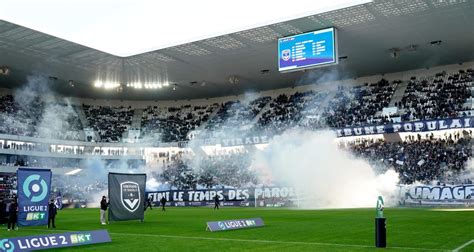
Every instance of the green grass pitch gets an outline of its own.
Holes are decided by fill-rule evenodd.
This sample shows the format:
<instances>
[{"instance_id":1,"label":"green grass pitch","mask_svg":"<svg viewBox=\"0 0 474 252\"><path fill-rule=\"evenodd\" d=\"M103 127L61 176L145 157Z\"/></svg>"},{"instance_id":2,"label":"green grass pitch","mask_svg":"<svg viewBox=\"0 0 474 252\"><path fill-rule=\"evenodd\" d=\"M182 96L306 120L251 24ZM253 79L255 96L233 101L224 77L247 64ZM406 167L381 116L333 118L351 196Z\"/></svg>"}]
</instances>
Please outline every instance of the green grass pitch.
<instances>
[{"instance_id":1,"label":"green grass pitch","mask_svg":"<svg viewBox=\"0 0 474 252\"><path fill-rule=\"evenodd\" d=\"M374 247L374 225L375 209L305 210L254 208L224 208L217 210L202 208L169 208L164 212L157 208L146 211L144 223L136 221L113 222L106 226L99 225L99 209L67 209L60 211L57 217L57 230L47 230L43 227L26 227L14 232L7 232L5 225L0 232L0 238L45 234L49 232L59 233L69 231L108 229L112 239L112 243L76 247L57 250L100 251L366 251L379 250ZM394 251L452 251L474 239L474 211L435 211L428 209L387 208L384 212L387 219L387 250ZM206 221L246 218L261 217L265 223L265 227L212 233L206 231ZM474 251L474 244L471 243L459 251Z\"/></svg>"}]
</instances>

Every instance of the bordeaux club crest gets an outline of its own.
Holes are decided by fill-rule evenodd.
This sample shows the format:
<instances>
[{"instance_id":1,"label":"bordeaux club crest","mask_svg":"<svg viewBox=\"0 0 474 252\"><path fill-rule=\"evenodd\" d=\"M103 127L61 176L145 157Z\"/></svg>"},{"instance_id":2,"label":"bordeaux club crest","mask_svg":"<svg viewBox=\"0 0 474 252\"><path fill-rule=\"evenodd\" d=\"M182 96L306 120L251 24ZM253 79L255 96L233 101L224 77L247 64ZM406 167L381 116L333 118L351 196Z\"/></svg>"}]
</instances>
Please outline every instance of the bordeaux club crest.
<instances>
[{"instance_id":1,"label":"bordeaux club crest","mask_svg":"<svg viewBox=\"0 0 474 252\"><path fill-rule=\"evenodd\" d=\"M283 54L281 56L284 61L288 61L291 57L291 51L289 49L285 49L287 50L283 50L281 53Z\"/></svg>"},{"instance_id":2,"label":"bordeaux club crest","mask_svg":"<svg viewBox=\"0 0 474 252\"><path fill-rule=\"evenodd\" d=\"M127 210L131 212L135 212L139 207L141 203L140 192L139 184L134 182L128 181L127 181L120 184L121 190L121 201L123 205Z\"/></svg>"}]
</instances>

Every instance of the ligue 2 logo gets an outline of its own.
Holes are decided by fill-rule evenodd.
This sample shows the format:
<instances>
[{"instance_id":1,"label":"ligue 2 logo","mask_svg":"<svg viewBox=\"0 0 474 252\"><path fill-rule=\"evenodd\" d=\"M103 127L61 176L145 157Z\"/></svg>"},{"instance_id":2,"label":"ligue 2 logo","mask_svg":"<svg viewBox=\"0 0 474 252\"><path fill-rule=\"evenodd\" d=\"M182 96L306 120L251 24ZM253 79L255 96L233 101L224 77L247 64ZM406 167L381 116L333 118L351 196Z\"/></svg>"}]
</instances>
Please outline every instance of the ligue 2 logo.
<instances>
[{"instance_id":1,"label":"ligue 2 logo","mask_svg":"<svg viewBox=\"0 0 474 252\"><path fill-rule=\"evenodd\" d=\"M47 197L48 191L48 189L46 181L39 176L41 175L35 174L28 176L25 180L23 184L23 192L27 198L28 198L34 203L39 202L43 200Z\"/></svg>"},{"instance_id":2,"label":"ligue 2 logo","mask_svg":"<svg viewBox=\"0 0 474 252\"><path fill-rule=\"evenodd\" d=\"M12 241L10 241L7 239L2 239L4 240L0 240L0 251L11 252L13 252L15 249L15 247Z\"/></svg>"}]
</instances>

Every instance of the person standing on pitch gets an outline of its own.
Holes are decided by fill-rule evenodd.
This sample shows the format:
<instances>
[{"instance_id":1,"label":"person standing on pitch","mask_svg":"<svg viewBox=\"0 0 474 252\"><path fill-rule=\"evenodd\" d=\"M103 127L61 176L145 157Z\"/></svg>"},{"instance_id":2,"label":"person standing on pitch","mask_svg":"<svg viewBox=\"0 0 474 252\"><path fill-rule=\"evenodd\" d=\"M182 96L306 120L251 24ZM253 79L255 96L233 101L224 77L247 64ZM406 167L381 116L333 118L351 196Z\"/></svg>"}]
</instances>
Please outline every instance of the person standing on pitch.
<instances>
[{"instance_id":1,"label":"person standing on pitch","mask_svg":"<svg viewBox=\"0 0 474 252\"><path fill-rule=\"evenodd\" d=\"M49 216L48 217L48 230L51 226L54 228L56 228L55 223L55 219L57 212L57 208L55 204L54 203L55 200L53 199L52 198L49 204L48 211Z\"/></svg>"},{"instance_id":2,"label":"person standing on pitch","mask_svg":"<svg viewBox=\"0 0 474 252\"><path fill-rule=\"evenodd\" d=\"M11 203L10 202L9 208L9 212L8 227L8 231L13 230L18 230L18 227L15 227L17 221L18 207L17 199L15 197Z\"/></svg>"},{"instance_id":3,"label":"person standing on pitch","mask_svg":"<svg viewBox=\"0 0 474 252\"><path fill-rule=\"evenodd\" d=\"M100 204L100 220L102 225L106 225L106 212L108 207L110 203L111 202L107 202L106 196L103 196L101 201Z\"/></svg>"},{"instance_id":4,"label":"person standing on pitch","mask_svg":"<svg viewBox=\"0 0 474 252\"><path fill-rule=\"evenodd\" d=\"M166 202L166 198L163 196L160 201L162 205L162 211L166 211L165 208Z\"/></svg>"},{"instance_id":5,"label":"person standing on pitch","mask_svg":"<svg viewBox=\"0 0 474 252\"><path fill-rule=\"evenodd\" d=\"M145 203L145 212L147 208L150 207L150 210L152 210L152 203L151 205L152 200L152 196L151 196L148 198L147 199Z\"/></svg>"},{"instance_id":6,"label":"person standing on pitch","mask_svg":"<svg viewBox=\"0 0 474 252\"><path fill-rule=\"evenodd\" d=\"M215 209L219 210L220 201L218 196L217 195L214 197L215 207L214 205L214 210L217 210Z\"/></svg>"}]
</instances>

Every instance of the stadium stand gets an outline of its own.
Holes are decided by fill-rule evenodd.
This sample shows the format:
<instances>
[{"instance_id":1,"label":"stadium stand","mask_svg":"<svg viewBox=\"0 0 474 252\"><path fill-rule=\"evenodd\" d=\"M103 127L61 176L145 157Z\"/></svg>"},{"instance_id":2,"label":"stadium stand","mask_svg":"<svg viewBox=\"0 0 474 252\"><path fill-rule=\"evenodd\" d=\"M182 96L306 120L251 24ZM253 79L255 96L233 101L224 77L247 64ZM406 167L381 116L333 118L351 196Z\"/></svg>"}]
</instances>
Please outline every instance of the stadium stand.
<instances>
[{"instance_id":1,"label":"stadium stand","mask_svg":"<svg viewBox=\"0 0 474 252\"><path fill-rule=\"evenodd\" d=\"M119 142L121 139L124 132L130 128L132 118L134 111L131 107L120 107L98 106L83 105L83 107L85 114L90 126L95 129L98 133L102 142Z\"/></svg>"},{"instance_id":2,"label":"stadium stand","mask_svg":"<svg viewBox=\"0 0 474 252\"><path fill-rule=\"evenodd\" d=\"M134 114L138 110L140 139L154 139L165 143L191 140L190 133L197 132L199 137L249 136L253 134L275 135L293 128L301 128L315 130L327 127L335 128L360 125L389 123L395 120L410 121L471 115L472 109L474 70L468 69L427 75L421 74L406 80L380 80L372 83L358 86L345 85L333 90L277 91L258 97L234 99L219 102L211 101L197 105L191 103L173 106L148 106L144 108L132 106L106 106L92 105L72 106L74 113L65 119L68 130L63 131L53 125L50 131L59 131L50 138L83 141L82 131L86 124L99 134L98 142L113 143L122 142L122 137L131 127ZM403 183L434 180L449 182L453 175L462 172L472 155L472 130L439 138L424 134L398 142L387 142L362 138L348 144L347 148L357 156L366 159L382 170L393 168L400 174ZM227 152L210 155L197 163L193 161L193 156L181 152L167 155L161 159L163 172L156 179L169 182L172 187L183 189L202 187L210 188L218 185L235 186L250 186L256 183L255 177L250 170L250 155L245 151ZM27 110L11 95L1 95L0 100L0 134L18 136L41 137L44 131L41 121L45 119L45 111L50 104L35 99ZM46 143L36 142L6 141L0 140L0 149L24 152L39 152L52 154L124 156L129 154L124 148L96 148L92 146L52 146ZM47 162L38 158L20 158L0 161L0 165L7 166L30 165L72 167L78 166L77 161ZM388 107L394 107L394 113L388 115L381 112ZM58 104L58 111L65 111L70 105ZM81 113L85 114L85 125L80 117ZM400 97L395 97L398 92Z\"/></svg>"},{"instance_id":3,"label":"stadium stand","mask_svg":"<svg viewBox=\"0 0 474 252\"><path fill-rule=\"evenodd\" d=\"M191 131L201 131L202 137L221 137L227 135L262 133L269 135L278 134L290 128L299 127L313 129L327 127L336 128L374 124L383 124L393 122L394 120L409 121L470 115L472 114L472 93L474 72L471 68L449 73L441 72L431 76L414 76L407 80L407 86L401 98L393 104L396 111L390 115L382 114L383 109L390 107L390 103L403 80L390 81L383 79L377 82L360 86L339 86L335 93L316 91L312 90L290 94L286 93L275 94L273 99L269 96L258 97L251 100L231 100L219 105L218 103L195 105L190 104L173 107L149 106L143 110L141 117L140 138L157 137L163 142L187 141ZM121 142L123 134L130 129L135 108L131 106L125 107L94 106L85 104L81 107L72 106L74 112L72 116L65 116L68 132L50 128L47 137L70 140L84 140L82 132L84 127L78 115L82 109L87 118L87 122L98 134L100 142ZM17 103L12 95L0 96L0 133L13 135L39 137L46 131L39 126L46 105L37 99L33 101L31 109L25 109ZM60 103L58 111L66 111L66 105ZM332 97L331 103L323 103L327 97Z\"/></svg>"},{"instance_id":4,"label":"stadium stand","mask_svg":"<svg viewBox=\"0 0 474 252\"><path fill-rule=\"evenodd\" d=\"M76 108L65 104L57 104L51 105L44 102L37 97L31 100L26 104L16 101L12 95L0 96L0 134L6 134L24 136L71 140L82 140L80 132L83 128L81 123L75 112ZM51 123L48 117L51 112L55 114L59 112L62 114L60 122Z\"/></svg>"},{"instance_id":5,"label":"stadium stand","mask_svg":"<svg viewBox=\"0 0 474 252\"><path fill-rule=\"evenodd\" d=\"M271 97L266 96L257 98L251 101L230 101L220 106L220 108L216 115L210 119L206 126L206 128L209 134L215 137L219 137L219 135L225 135L238 134L243 131L251 130L254 126L253 120L257 115L266 105L271 99Z\"/></svg>"},{"instance_id":6,"label":"stadium stand","mask_svg":"<svg viewBox=\"0 0 474 252\"><path fill-rule=\"evenodd\" d=\"M361 157L367 160L373 165L380 168L383 171L392 168L399 173L402 184L410 184L415 182L428 183L435 181L442 183L460 183L464 182L454 180L464 169L468 161L472 156L473 135L471 130L460 133L452 134L447 134L440 138L436 138L431 134L413 136L408 138L401 142L386 142L382 140L375 140L359 139L348 144L348 149L353 152L356 156Z\"/></svg>"},{"instance_id":7,"label":"stadium stand","mask_svg":"<svg viewBox=\"0 0 474 252\"><path fill-rule=\"evenodd\" d=\"M396 80L390 81L383 79L377 82L360 86L339 86L336 91L316 91L312 90L292 93L276 93L271 96L256 97L249 100L245 98L227 101L220 104L214 102L202 105L160 106L149 106L144 109L141 115L140 139L155 137L163 142L186 141L190 139L189 134L194 131L200 132L201 137L224 137L228 135L247 135L256 133L269 135L278 134L288 129L298 127L315 130L326 127L336 128L374 124L382 124L398 121L410 121L472 115L472 93L474 72L471 68L450 73L441 72L431 76L414 76L407 80ZM79 118L80 110L86 115L88 125L98 132L98 142L121 142L123 136L131 127L135 108L131 106L125 107L96 106L83 104L82 107L72 106L74 113L70 116L65 118L68 132L49 128L49 132L58 132L45 137L70 140L84 140L82 131L85 127ZM45 107L44 103L36 99L32 109L24 109L17 103L12 95L0 96L0 133L13 135L39 137L45 130L39 126ZM402 97L391 105L394 95L403 82L407 83ZM396 110L393 114L384 114L383 110L391 107ZM324 102L328 97L332 97L330 102ZM67 108L63 103L60 108Z\"/></svg>"},{"instance_id":8,"label":"stadium stand","mask_svg":"<svg viewBox=\"0 0 474 252\"><path fill-rule=\"evenodd\" d=\"M212 105L200 106L185 105L178 107L159 108L156 106L146 108L143 112L141 122L141 138L154 137L164 142L169 142L189 140L188 135L189 132L198 128L203 122L207 121L211 113L215 110L218 105L213 103Z\"/></svg>"},{"instance_id":9,"label":"stadium stand","mask_svg":"<svg viewBox=\"0 0 474 252\"><path fill-rule=\"evenodd\" d=\"M32 108L27 108L23 107L16 103L12 95L6 95L0 97L0 133L5 134L17 135L22 136L35 136L35 126L40 120L41 113L43 105L38 99L32 100Z\"/></svg>"},{"instance_id":10,"label":"stadium stand","mask_svg":"<svg viewBox=\"0 0 474 252\"><path fill-rule=\"evenodd\" d=\"M179 153L171 157L163 162L163 172L159 177L159 181L167 181L171 187L181 189L192 189L213 188L217 186L248 187L256 185L258 180L256 175L250 169L251 161L251 157L248 153L240 151L232 151L217 154L219 155L209 156L197 162L190 156L183 153Z\"/></svg>"},{"instance_id":11,"label":"stadium stand","mask_svg":"<svg viewBox=\"0 0 474 252\"><path fill-rule=\"evenodd\" d=\"M412 76L407 89L401 101L397 105L400 110L400 114L403 121L420 120L438 118L446 118L459 116L459 112L467 109L464 105L468 98L472 97L471 90L473 83L474 73L472 69L460 70L456 73L449 73L444 72L431 76L420 79Z\"/></svg>"},{"instance_id":12,"label":"stadium stand","mask_svg":"<svg viewBox=\"0 0 474 252\"><path fill-rule=\"evenodd\" d=\"M341 87L337 92L333 104L326 109L324 115L328 126L338 128L352 126L387 122L386 117L377 116L377 112L381 112L383 108L388 106L397 86L402 81L398 80L392 82L382 79L379 82L351 88L348 91Z\"/></svg>"},{"instance_id":13,"label":"stadium stand","mask_svg":"<svg viewBox=\"0 0 474 252\"><path fill-rule=\"evenodd\" d=\"M309 126L311 116L315 117L319 116L313 112L317 111L323 99L326 97L327 93L323 93L312 91L301 92L303 93L298 92L288 97L285 93L278 96L271 102L268 110L263 113L258 122L261 130L269 134L278 134L283 132L284 130L298 126L300 122L305 125ZM316 127L320 126L322 125L317 124Z\"/></svg>"}]
</instances>

